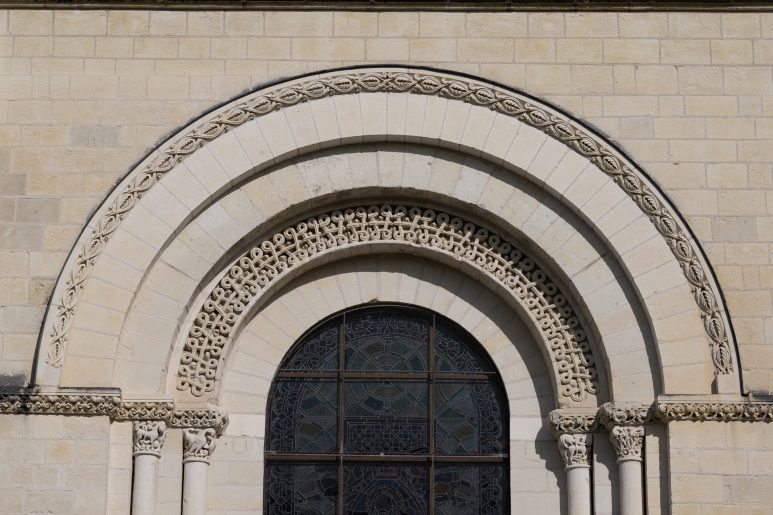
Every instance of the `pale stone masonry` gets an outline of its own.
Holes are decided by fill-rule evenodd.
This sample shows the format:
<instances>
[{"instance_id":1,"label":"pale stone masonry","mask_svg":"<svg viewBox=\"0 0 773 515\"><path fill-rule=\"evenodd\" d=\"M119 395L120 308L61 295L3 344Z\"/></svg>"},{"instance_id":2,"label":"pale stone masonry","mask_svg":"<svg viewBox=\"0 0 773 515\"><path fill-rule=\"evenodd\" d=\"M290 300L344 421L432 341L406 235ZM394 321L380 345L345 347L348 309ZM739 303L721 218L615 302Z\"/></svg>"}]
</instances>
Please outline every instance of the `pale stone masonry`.
<instances>
[{"instance_id":1,"label":"pale stone masonry","mask_svg":"<svg viewBox=\"0 0 773 515\"><path fill-rule=\"evenodd\" d=\"M498 365L510 403L510 493L513 512L580 513L567 500L567 472L590 481L579 495L598 513L620 513L618 457L607 433L625 426L645 427L644 446L626 474L639 480L647 513L762 515L773 507L773 410L757 417L738 407L751 399L764 409L773 394L773 6L753 12L609 11L605 12L263 11L0 9L0 387L121 387L121 401L176 402L175 413L129 416L87 408L33 410L1 400L0 413L0 513L129 513L132 490L132 420L151 420L169 427L160 460L152 463L156 513L181 513L186 430L217 437L217 450L188 468L209 493L204 508L211 514L259 513L263 508L265 405L277 366L294 341L317 322L343 309L376 300L414 304L451 317L475 337ZM180 388L178 371L193 321L234 261L270 235L335 209L400 203L447 210L462 220L489 225L542 264L573 310L590 357L597 388L575 405L555 391L562 364L547 351L551 339L481 266L476 272L457 259L399 241L347 246L283 278L234 321L237 334L213 369L213 387L201 397ZM70 249L98 225L111 191L155 149L164 149L172 135L225 112L224 104L253 92L300 83L299 76L352 67L374 71L384 65L520 92L591 128L593 142L635 164L657 188L716 276L717 303L727 311L733 373L713 379L717 363L709 353L712 324L703 322L686 266L649 213L559 136L475 102L389 91L313 98L228 127L183 157L125 216L94 265L72 323L62 368L45 363L50 330L41 327L55 286L66 282ZM580 430L549 426L546 415L557 407L592 417L604 402L636 402L653 410L635 423L594 423ZM573 474L555 446L559 434L593 442L587 469ZM685 403L687 415L655 415L669 402ZM226 411L231 424L213 429L208 417ZM699 408L705 403L727 403L731 414Z\"/></svg>"}]
</instances>

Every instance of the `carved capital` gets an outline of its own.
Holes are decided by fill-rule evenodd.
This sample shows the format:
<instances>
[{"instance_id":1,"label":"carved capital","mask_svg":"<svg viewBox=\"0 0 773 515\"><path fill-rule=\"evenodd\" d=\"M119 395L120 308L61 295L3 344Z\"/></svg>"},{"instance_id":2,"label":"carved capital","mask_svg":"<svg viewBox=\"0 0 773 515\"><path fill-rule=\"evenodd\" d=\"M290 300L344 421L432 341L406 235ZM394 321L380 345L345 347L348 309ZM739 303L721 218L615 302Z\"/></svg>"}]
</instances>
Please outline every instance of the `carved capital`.
<instances>
[{"instance_id":1,"label":"carved capital","mask_svg":"<svg viewBox=\"0 0 773 515\"><path fill-rule=\"evenodd\" d=\"M215 429L211 428L195 429L197 428L187 428L183 430L183 463L194 461L209 462L209 458L215 448L217 435Z\"/></svg>"},{"instance_id":2,"label":"carved capital","mask_svg":"<svg viewBox=\"0 0 773 515\"><path fill-rule=\"evenodd\" d=\"M163 421L149 420L142 420L133 422L133 456L146 454L160 457L161 451L166 439L166 423Z\"/></svg>"},{"instance_id":3,"label":"carved capital","mask_svg":"<svg viewBox=\"0 0 773 515\"><path fill-rule=\"evenodd\" d=\"M558 447L567 470L571 468L580 467L590 467L592 439L592 434L561 434L558 440Z\"/></svg>"},{"instance_id":4,"label":"carved capital","mask_svg":"<svg viewBox=\"0 0 773 515\"><path fill-rule=\"evenodd\" d=\"M634 403L609 402L602 405L599 413L601 423L608 429L618 426L639 426L653 421L653 410L651 406Z\"/></svg>"},{"instance_id":5,"label":"carved capital","mask_svg":"<svg viewBox=\"0 0 773 515\"><path fill-rule=\"evenodd\" d=\"M618 462L631 460L642 461L642 452L644 440L644 428L640 426L639 427L631 426L626 427L620 426L616 426L610 429L609 438L616 452L618 458Z\"/></svg>"},{"instance_id":6,"label":"carved capital","mask_svg":"<svg viewBox=\"0 0 773 515\"><path fill-rule=\"evenodd\" d=\"M567 433L571 434L588 433L592 432L598 425L597 416L595 409L591 412L584 411L580 412L571 410L559 409L549 412L549 418L550 428L555 435L559 435Z\"/></svg>"}]
</instances>

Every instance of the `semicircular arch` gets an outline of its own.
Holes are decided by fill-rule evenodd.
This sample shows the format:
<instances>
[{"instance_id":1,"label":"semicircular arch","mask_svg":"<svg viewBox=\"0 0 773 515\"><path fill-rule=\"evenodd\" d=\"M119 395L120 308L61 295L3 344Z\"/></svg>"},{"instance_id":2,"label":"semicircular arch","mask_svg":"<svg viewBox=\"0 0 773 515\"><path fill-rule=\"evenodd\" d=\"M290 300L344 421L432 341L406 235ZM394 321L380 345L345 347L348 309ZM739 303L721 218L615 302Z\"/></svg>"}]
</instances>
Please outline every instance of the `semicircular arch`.
<instances>
[{"instance_id":1,"label":"semicircular arch","mask_svg":"<svg viewBox=\"0 0 773 515\"><path fill-rule=\"evenodd\" d=\"M257 92L224 107L185 130L132 171L94 215L71 254L54 291L38 353L38 363L45 369L36 375L42 384L56 383L78 302L94 267L129 213L154 191L161 178L181 169L176 184L193 175L201 185L202 199L193 196L187 214L169 222L173 233L194 209L248 171L263 167L310 149L381 138L425 141L473 153L522 173L560 198L593 224L617 206L637 207L641 216L652 220L662 248L668 249L686 284L694 290L696 311L703 319L715 370L719 374L733 373L732 333L719 291L700 249L674 209L644 175L608 143L564 115L521 94L453 74L405 69L340 70L315 77L298 79ZM409 103L419 98L422 104L420 124L410 118ZM603 209L583 208L590 198L605 200ZM301 127L303 119L315 121L313 130ZM290 108L306 116L287 117ZM329 126L332 137L319 137ZM343 118L355 122L338 124ZM237 134L235 138L222 137L226 134ZM595 188L599 195L587 193ZM629 269L637 264L626 263Z\"/></svg>"}]
</instances>

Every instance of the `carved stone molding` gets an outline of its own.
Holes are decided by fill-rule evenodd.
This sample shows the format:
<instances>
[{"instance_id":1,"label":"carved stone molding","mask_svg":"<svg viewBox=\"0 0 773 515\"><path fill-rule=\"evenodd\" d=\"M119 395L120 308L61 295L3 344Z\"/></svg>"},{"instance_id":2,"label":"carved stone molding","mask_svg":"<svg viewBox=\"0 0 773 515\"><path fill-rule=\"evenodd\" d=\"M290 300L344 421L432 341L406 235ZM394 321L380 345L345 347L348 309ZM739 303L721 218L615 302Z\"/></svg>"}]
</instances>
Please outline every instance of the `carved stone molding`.
<instances>
[{"instance_id":1,"label":"carved stone molding","mask_svg":"<svg viewBox=\"0 0 773 515\"><path fill-rule=\"evenodd\" d=\"M656 417L664 422L675 421L732 421L755 422L773 422L773 401L745 401L738 402L722 401L718 402L704 401L659 401L656 407Z\"/></svg>"},{"instance_id":2,"label":"carved stone molding","mask_svg":"<svg viewBox=\"0 0 773 515\"><path fill-rule=\"evenodd\" d=\"M618 403L610 402L602 405L599 411L599 420L602 425L608 429L617 426L639 426L651 422L654 416L652 406L644 405L636 403Z\"/></svg>"},{"instance_id":3,"label":"carved stone molding","mask_svg":"<svg viewBox=\"0 0 773 515\"><path fill-rule=\"evenodd\" d=\"M120 392L104 392L99 389L74 391L42 392L34 388L19 388L0 391L0 414L47 414L58 415L111 416L121 404Z\"/></svg>"},{"instance_id":4,"label":"carved stone molding","mask_svg":"<svg viewBox=\"0 0 773 515\"><path fill-rule=\"evenodd\" d=\"M543 269L530 257L497 234L460 217L417 206L371 205L324 213L283 229L260 242L235 261L209 293L193 319L185 341L177 376L177 388L198 397L214 390L217 373L225 347L252 300L275 279L295 266L324 251L375 241L399 242L447 253L472 265L502 284L525 309L550 346L548 350L557 378L560 398L578 402L598 391L597 375L586 333L566 297Z\"/></svg>"},{"instance_id":5,"label":"carved stone molding","mask_svg":"<svg viewBox=\"0 0 773 515\"><path fill-rule=\"evenodd\" d=\"M644 440L644 428L640 426L615 426L610 429L609 438L617 455L618 462L631 460L642 461L642 452Z\"/></svg>"},{"instance_id":6,"label":"carved stone molding","mask_svg":"<svg viewBox=\"0 0 773 515\"><path fill-rule=\"evenodd\" d=\"M183 410L174 410L168 419L168 423L170 427L181 428L211 428L215 430L218 436L223 434L228 424L228 417L226 413L215 409L187 409Z\"/></svg>"},{"instance_id":7,"label":"carved stone molding","mask_svg":"<svg viewBox=\"0 0 773 515\"><path fill-rule=\"evenodd\" d=\"M115 420L163 420L167 419L171 416L174 409L174 403L170 401L124 401L118 405L111 417Z\"/></svg>"},{"instance_id":8,"label":"carved stone molding","mask_svg":"<svg viewBox=\"0 0 773 515\"><path fill-rule=\"evenodd\" d=\"M592 434L563 434L559 436L558 443L558 447L566 469L577 467L590 467L591 458Z\"/></svg>"},{"instance_id":9,"label":"carved stone molding","mask_svg":"<svg viewBox=\"0 0 773 515\"><path fill-rule=\"evenodd\" d=\"M216 431L212 428L199 429L189 428L183 429L183 463L194 461L209 462L209 458L215 448L217 435Z\"/></svg>"},{"instance_id":10,"label":"carved stone molding","mask_svg":"<svg viewBox=\"0 0 773 515\"><path fill-rule=\"evenodd\" d=\"M644 174L624 161L600 138L590 133L575 121L537 104L533 99L485 84L423 71L396 71L375 69L366 71L346 70L276 88L267 92L254 93L224 110L205 118L197 125L160 148L153 159L131 173L96 218L90 222L91 231L78 242L77 252L62 273L63 285L52 300L52 322L46 363L61 368L73 318L84 286L99 256L126 215L150 188L187 156L234 127L285 107L321 98L347 94L379 92L404 93L435 96L483 107L518 120L542 131L590 160L625 192L650 219L673 253L691 287L711 343L711 353L716 373L729 374L732 370L732 355L729 339L730 335L720 305L721 297L702 261L700 253L664 196L652 188Z\"/></svg>"},{"instance_id":11,"label":"carved stone molding","mask_svg":"<svg viewBox=\"0 0 773 515\"><path fill-rule=\"evenodd\" d=\"M228 415L213 406L205 407L176 409L174 402L167 400L122 401L120 391L116 389L83 388L49 392L42 392L33 388L0 389L0 414L72 415L85 416L107 416L116 421L164 421L167 427L180 428L213 428L218 436L223 434L228 424Z\"/></svg>"},{"instance_id":12,"label":"carved stone molding","mask_svg":"<svg viewBox=\"0 0 773 515\"><path fill-rule=\"evenodd\" d=\"M162 448L166 440L166 425L164 421L154 420L142 420L133 422L133 456L146 454L160 457Z\"/></svg>"},{"instance_id":13,"label":"carved stone molding","mask_svg":"<svg viewBox=\"0 0 773 515\"><path fill-rule=\"evenodd\" d=\"M549 413L549 422L551 430L555 435L588 433L594 431L598 426L598 414L594 408L590 408L591 411L585 410L581 412L573 412L569 410L560 409L554 410Z\"/></svg>"}]
</instances>

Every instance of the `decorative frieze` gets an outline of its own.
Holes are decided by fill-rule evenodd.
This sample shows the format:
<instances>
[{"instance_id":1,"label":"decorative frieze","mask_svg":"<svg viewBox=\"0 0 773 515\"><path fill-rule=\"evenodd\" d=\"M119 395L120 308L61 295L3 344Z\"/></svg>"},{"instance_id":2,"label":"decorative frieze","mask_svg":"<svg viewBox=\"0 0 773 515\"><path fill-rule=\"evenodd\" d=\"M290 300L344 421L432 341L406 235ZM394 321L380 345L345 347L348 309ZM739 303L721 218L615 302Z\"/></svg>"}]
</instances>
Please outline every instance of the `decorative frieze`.
<instances>
[{"instance_id":1,"label":"decorative frieze","mask_svg":"<svg viewBox=\"0 0 773 515\"><path fill-rule=\"evenodd\" d=\"M212 428L221 436L228 424L227 414L219 410L216 406L176 409L173 400L136 400L122 401L119 390L98 388L62 389L58 391L43 392L35 388L9 388L0 390L0 414L76 415L83 416L107 416L116 421L164 421L167 427L180 428Z\"/></svg>"},{"instance_id":2,"label":"decorative frieze","mask_svg":"<svg viewBox=\"0 0 773 515\"><path fill-rule=\"evenodd\" d=\"M644 438L644 428L640 426L615 426L610 429L609 438L618 457L618 462L629 460L634 460L641 461Z\"/></svg>"},{"instance_id":3,"label":"decorative frieze","mask_svg":"<svg viewBox=\"0 0 773 515\"><path fill-rule=\"evenodd\" d=\"M133 422L133 456L145 454L160 457L162 448L166 440L166 425L164 421L152 420L142 420Z\"/></svg>"},{"instance_id":4,"label":"decorative frieze","mask_svg":"<svg viewBox=\"0 0 773 515\"><path fill-rule=\"evenodd\" d=\"M592 435L586 433L582 434L563 434L559 436L558 443L558 448L565 465L566 469L577 467L589 467L591 463L591 457Z\"/></svg>"},{"instance_id":5,"label":"decorative frieze","mask_svg":"<svg viewBox=\"0 0 773 515\"><path fill-rule=\"evenodd\" d=\"M0 391L0 414L47 414L97 416L102 415L111 416L121 403L120 392L116 390L112 391L108 389L63 389L53 392L46 392L36 388L11 388Z\"/></svg>"},{"instance_id":6,"label":"decorative frieze","mask_svg":"<svg viewBox=\"0 0 773 515\"><path fill-rule=\"evenodd\" d=\"M575 412L560 409L549 412L549 421L552 432L557 435L566 434L588 433L594 431L598 425L598 414L594 408L589 408L590 411L580 412Z\"/></svg>"},{"instance_id":7,"label":"decorative frieze","mask_svg":"<svg viewBox=\"0 0 773 515\"><path fill-rule=\"evenodd\" d=\"M181 428L213 428L219 436L223 434L228 424L228 417L226 413L216 409L185 409L181 410L176 410L172 412L168 419L168 423L170 427Z\"/></svg>"},{"instance_id":8,"label":"decorative frieze","mask_svg":"<svg viewBox=\"0 0 773 515\"><path fill-rule=\"evenodd\" d=\"M722 402L700 401L681 401L661 400L656 407L656 417L664 422L675 421L718 421L773 422L773 401Z\"/></svg>"},{"instance_id":9,"label":"decorative frieze","mask_svg":"<svg viewBox=\"0 0 773 515\"><path fill-rule=\"evenodd\" d=\"M254 93L224 110L202 119L200 123L160 148L154 158L132 172L106 204L104 210L89 223L90 230L80 240L68 265L61 275L63 282L51 304L51 316L47 363L54 367L61 367L73 319L84 287L100 255L128 213L155 184L186 157L224 133L249 121L289 106L331 96L361 93L402 93L435 96L484 107L504 116L512 117L545 133L591 161L629 196L650 220L671 249L693 291L694 299L704 321L704 326L711 343L711 355L717 374L732 373L731 334L726 326L720 294L702 260L701 253L663 195L651 186L643 173L625 161L599 137L590 133L574 120L546 108L530 98L485 84L423 71L374 70L346 70L262 92ZM208 391L212 367L206 363L219 358L212 356L205 363L205 377L191 379L185 388ZM571 395L582 396L591 382L575 377L571 381L579 381L579 386L567 386ZM189 358L194 357L195 350L187 349Z\"/></svg>"},{"instance_id":10,"label":"decorative frieze","mask_svg":"<svg viewBox=\"0 0 773 515\"><path fill-rule=\"evenodd\" d=\"M183 430L183 463L198 461L208 463L210 456L216 447L217 432L212 428L197 429L193 428L188 428Z\"/></svg>"},{"instance_id":11,"label":"decorative frieze","mask_svg":"<svg viewBox=\"0 0 773 515\"><path fill-rule=\"evenodd\" d=\"M174 403L171 401L124 401L118 405L111 417L116 420L161 420L168 419L172 414L174 410Z\"/></svg>"},{"instance_id":12,"label":"decorative frieze","mask_svg":"<svg viewBox=\"0 0 773 515\"><path fill-rule=\"evenodd\" d=\"M597 375L593 358L586 334L567 297L536 262L513 244L494 232L454 215L418 206L370 205L323 213L286 228L262 240L236 260L211 290L193 319L184 346L178 371L177 388L198 397L214 390L224 349L251 301L275 279L295 266L322 252L369 242L397 242L447 253L470 264L506 287L534 321L534 325L549 344L548 348L559 383L558 397L573 402L579 402L598 391Z\"/></svg>"},{"instance_id":13,"label":"decorative frieze","mask_svg":"<svg viewBox=\"0 0 773 515\"><path fill-rule=\"evenodd\" d=\"M651 422L653 418L653 411L652 406L638 403L619 403L612 402L603 404L599 410L599 419L601 424L608 429L617 426L633 426L642 425Z\"/></svg>"}]
</instances>

